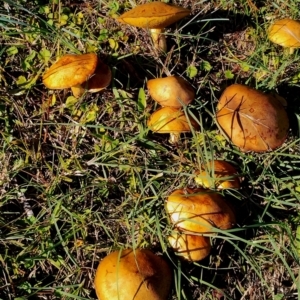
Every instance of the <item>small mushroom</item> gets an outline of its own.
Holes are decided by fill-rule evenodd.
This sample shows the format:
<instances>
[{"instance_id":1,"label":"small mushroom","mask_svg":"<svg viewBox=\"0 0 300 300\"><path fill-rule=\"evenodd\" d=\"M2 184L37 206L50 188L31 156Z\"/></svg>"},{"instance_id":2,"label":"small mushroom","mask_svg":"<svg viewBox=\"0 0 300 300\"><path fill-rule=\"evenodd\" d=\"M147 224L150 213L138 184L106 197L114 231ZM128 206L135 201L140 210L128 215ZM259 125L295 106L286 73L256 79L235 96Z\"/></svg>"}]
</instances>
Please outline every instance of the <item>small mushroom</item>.
<instances>
[{"instance_id":1,"label":"small mushroom","mask_svg":"<svg viewBox=\"0 0 300 300\"><path fill-rule=\"evenodd\" d=\"M221 195L212 191L204 189L195 189L188 188L184 189L177 189L168 196L166 204L166 210L170 217L171 222L179 229L188 231L192 233L201 233L214 232L214 228L223 229L230 229L236 222L234 213L229 205Z\"/></svg>"},{"instance_id":2,"label":"small mushroom","mask_svg":"<svg viewBox=\"0 0 300 300\"><path fill-rule=\"evenodd\" d=\"M191 85L187 81L180 77L176 76L170 76L162 78L151 79L147 81L147 87L151 97L162 106L166 106L179 108L187 105L193 101L195 96L195 92Z\"/></svg>"},{"instance_id":3,"label":"small mushroom","mask_svg":"<svg viewBox=\"0 0 300 300\"><path fill-rule=\"evenodd\" d=\"M196 121L192 118L187 118L185 112L177 108L171 107L162 107L153 113L150 117L148 121L148 125L149 129L157 133L169 133L170 137L169 141L172 145L178 143L180 137L180 133L186 132L190 132L191 128L197 129L198 125Z\"/></svg>"},{"instance_id":4,"label":"small mushroom","mask_svg":"<svg viewBox=\"0 0 300 300\"><path fill-rule=\"evenodd\" d=\"M229 189L238 189L240 186L240 181L237 175L237 171L235 167L229 163L223 160L213 160L201 166L201 170L196 172L195 178L195 182L200 185L206 188Z\"/></svg>"},{"instance_id":5,"label":"small mushroom","mask_svg":"<svg viewBox=\"0 0 300 300\"><path fill-rule=\"evenodd\" d=\"M163 2L154 1L146 4L139 5L121 15L117 20L121 23L127 24L138 27L143 28L149 29L152 37L155 48L159 50L166 52L166 42L165 37L162 33L164 28L176 22L182 18L190 14L190 10L178 6L167 4Z\"/></svg>"},{"instance_id":6,"label":"small mushroom","mask_svg":"<svg viewBox=\"0 0 300 300\"><path fill-rule=\"evenodd\" d=\"M168 237L168 241L174 250L176 254L185 259L189 261L200 261L206 257L210 254L211 248L210 238L198 235L187 234L177 231Z\"/></svg>"},{"instance_id":7,"label":"small mushroom","mask_svg":"<svg viewBox=\"0 0 300 300\"><path fill-rule=\"evenodd\" d=\"M61 89L70 88L79 85L88 80L90 76L94 74L98 63L98 56L94 53L89 53L87 54L78 55L76 54L68 54L63 56L46 71L43 76L43 82L46 87L50 89Z\"/></svg>"},{"instance_id":8,"label":"small mushroom","mask_svg":"<svg viewBox=\"0 0 300 300\"><path fill-rule=\"evenodd\" d=\"M115 251L105 257L100 263L97 269L94 282L96 292L98 299L105 300L125 300L129 299L140 300L144 300L148 299L155 300L167 300L170 289L172 278L172 273L168 265L161 257L156 255L149 250L143 249L127 249L125 250Z\"/></svg>"},{"instance_id":9,"label":"small mushroom","mask_svg":"<svg viewBox=\"0 0 300 300\"><path fill-rule=\"evenodd\" d=\"M244 85L234 84L225 89L217 105L217 112L216 116L217 122L222 129L224 134L231 140L233 144L237 146L243 151L249 151L262 152L275 149L283 144L287 135L289 127L289 122L288 117L283 105L277 98L270 94L265 94L259 91Z\"/></svg>"},{"instance_id":10,"label":"small mushroom","mask_svg":"<svg viewBox=\"0 0 300 300\"><path fill-rule=\"evenodd\" d=\"M269 27L268 34L269 39L274 43L278 44L283 47L288 48L290 49L290 53L292 54L295 48L299 48L300 46L300 23L299 21L286 18L286 19L277 20Z\"/></svg>"},{"instance_id":11,"label":"small mushroom","mask_svg":"<svg viewBox=\"0 0 300 300\"><path fill-rule=\"evenodd\" d=\"M79 85L71 87L72 92L74 96L74 97L78 98L82 96L84 93L86 91L90 93L95 93L100 91L104 89L109 85L111 81L112 75L110 67L98 59L98 63L95 71L93 75L86 81Z\"/></svg>"}]
</instances>

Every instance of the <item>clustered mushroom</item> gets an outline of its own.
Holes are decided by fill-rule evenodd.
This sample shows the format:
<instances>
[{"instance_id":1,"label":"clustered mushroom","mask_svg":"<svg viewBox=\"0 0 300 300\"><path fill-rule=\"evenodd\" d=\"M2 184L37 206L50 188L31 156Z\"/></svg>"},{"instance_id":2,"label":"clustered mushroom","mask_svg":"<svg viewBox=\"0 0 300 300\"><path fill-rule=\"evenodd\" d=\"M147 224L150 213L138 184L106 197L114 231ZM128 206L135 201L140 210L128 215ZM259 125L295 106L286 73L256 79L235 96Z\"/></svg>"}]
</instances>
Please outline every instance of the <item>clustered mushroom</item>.
<instances>
[{"instance_id":1,"label":"clustered mushroom","mask_svg":"<svg viewBox=\"0 0 300 300\"><path fill-rule=\"evenodd\" d=\"M154 112L150 117L148 121L148 126L151 131L158 133L167 133L171 135L169 141L172 145L178 143L181 133L190 132L192 128L197 129L199 124L182 109L194 100L195 93L191 85L185 80L177 76L168 76L168 77L152 79L147 81L147 86L150 96L163 107Z\"/></svg>"},{"instance_id":2,"label":"clustered mushroom","mask_svg":"<svg viewBox=\"0 0 300 300\"><path fill-rule=\"evenodd\" d=\"M63 56L46 71L43 76L43 82L46 87L50 89L64 89L71 88L74 96L77 98L82 96L85 90L92 93L97 92L107 87L111 81L111 69L99 59L95 53L89 53L87 54L68 54Z\"/></svg>"},{"instance_id":3,"label":"clustered mushroom","mask_svg":"<svg viewBox=\"0 0 300 300\"><path fill-rule=\"evenodd\" d=\"M169 242L177 254L190 261L196 261L204 259L210 252L211 248L210 239L201 235L206 234L215 234L222 230L230 229L236 223L235 215L229 203L218 193L214 191L202 188L186 188L173 191L168 197L166 204L166 210L175 229L173 234L169 238Z\"/></svg>"},{"instance_id":4,"label":"clustered mushroom","mask_svg":"<svg viewBox=\"0 0 300 300\"><path fill-rule=\"evenodd\" d=\"M195 182L202 187L177 189L168 196L165 207L174 231L167 237L170 245L178 255L189 261L198 261L208 256L211 250L211 241L207 235L214 235L223 230L231 229L237 221L233 209L228 201L215 190L222 189L237 189L241 186L237 170L228 162L221 160L212 160L202 165L194 175ZM264 152L280 147L285 140L288 132L289 122L284 106L277 98L244 85L235 84L226 88L221 96L217 106L216 121L223 134L242 151ZM105 257L98 266L95 278L95 287L98 298L102 300L125 300L130 299L143 300L147 299L166 300L170 289L172 272L165 260L146 249L126 249L113 252ZM148 80L147 85L150 96L162 106L149 117L148 126L152 131L159 133L171 133L170 143L177 143L180 132L188 132L198 128L198 123L182 109L191 103L195 97L195 92L190 84L179 76L169 76ZM43 83L50 89L62 89L71 88L75 97L80 97L86 92L97 92L108 86L111 80L111 69L99 59L94 52L80 55L68 54L62 57L47 70L43 76ZM166 51L165 37L162 33L164 28L190 14L190 10L156 1L138 6L120 16L117 20L122 23L149 29L151 33L155 47L160 50ZM268 35L271 41L285 47L293 49L300 46L300 22L288 18L274 22L269 28Z\"/></svg>"}]
</instances>

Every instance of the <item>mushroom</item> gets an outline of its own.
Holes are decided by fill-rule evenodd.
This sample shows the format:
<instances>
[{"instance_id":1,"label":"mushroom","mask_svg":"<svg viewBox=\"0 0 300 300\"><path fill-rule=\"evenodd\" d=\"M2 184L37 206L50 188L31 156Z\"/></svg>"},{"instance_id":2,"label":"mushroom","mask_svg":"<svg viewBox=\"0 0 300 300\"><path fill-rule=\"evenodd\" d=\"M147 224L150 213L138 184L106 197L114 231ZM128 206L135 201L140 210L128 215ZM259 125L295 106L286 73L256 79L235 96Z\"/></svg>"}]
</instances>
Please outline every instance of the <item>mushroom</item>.
<instances>
[{"instance_id":1,"label":"mushroom","mask_svg":"<svg viewBox=\"0 0 300 300\"><path fill-rule=\"evenodd\" d=\"M268 32L268 36L270 40L274 43L278 44L283 47L288 48L290 48L290 53L292 54L295 48L299 48L300 46L300 22L298 21L286 18L286 19L277 20L269 27Z\"/></svg>"},{"instance_id":2,"label":"mushroom","mask_svg":"<svg viewBox=\"0 0 300 300\"><path fill-rule=\"evenodd\" d=\"M104 63L100 60L98 60L98 63L95 71L93 75L86 81L79 85L72 87L71 88L73 95L77 98L81 97L84 93L86 90L90 93L95 93L100 91L104 89L110 84L112 76L111 70L109 66Z\"/></svg>"},{"instance_id":3,"label":"mushroom","mask_svg":"<svg viewBox=\"0 0 300 300\"><path fill-rule=\"evenodd\" d=\"M105 257L100 263L97 269L94 282L96 292L98 299L105 300L112 300L116 299L121 300L130 300L128 299L143 300L149 299L156 300L167 300L171 285L172 277L172 273L167 263L160 257L149 250L143 249L127 249L113 252Z\"/></svg>"},{"instance_id":4,"label":"mushroom","mask_svg":"<svg viewBox=\"0 0 300 300\"><path fill-rule=\"evenodd\" d=\"M195 96L195 92L191 85L187 81L180 77L176 76L170 76L162 78L151 79L147 81L147 87L151 97L162 106L166 106L179 108L187 105L192 102Z\"/></svg>"},{"instance_id":5,"label":"mushroom","mask_svg":"<svg viewBox=\"0 0 300 300\"><path fill-rule=\"evenodd\" d=\"M198 126L197 122L192 118L188 118L185 113L185 112L177 108L171 107L162 107L153 113L150 117L148 121L148 127L153 131L159 133L170 133L170 137L169 141L171 144L175 144L179 141L180 133L187 132L191 132L191 127L196 129Z\"/></svg>"},{"instance_id":6,"label":"mushroom","mask_svg":"<svg viewBox=\"0 0 300 300\"><path fill-rule=\"evenodd\" d=\"M90 92L96 92L106 87L111 82L111 70L107 65L100 61L95 53L89 53L87 54L67 54L62 57L47 70L43 76L43 82L45 86L51 89L59 89L72 88L75 97L79 97L84 93L84 88L88 88Z\"/></svg>"},{"instance_id":7,"label":"mushroom","mask_svg":"<svg viewBox=\"0 0 300 300\"><path fill-rule=\"evenodd\" d=\"M164 3L164 2L155 1L145 4L139 5L129 11L126 12L116 19L121 23L128 24L133 26L150 29L151 36L153 40L154 45L156 49L166 52L167 49L165 36L162 34L164 28L176 22L182 18L190 14L190 10L177 6Z\"/></svg>"},{"instance_id":8,"label":"mushroom","mask_svg":"<svg viewBox=\"0 0 300 300\"><path fill-rule=\"evenodd\" d=\"M223 160L212 160L201 166L201 170L196 172L195 178L195 182L200 185L206 188L229 189L238 189L240 186L240 179L236 176L237 172L236 168L229 163Z\"/></svg>"},{"instance_id":9,"label":"mushroom","mask_svg":"<svg viewBox=\"0 0 300 300\"><path fill-rule=\"evenodd\" d=\"M180 256L189 261L200 261L206 257L210 254L211 248L210 238L198 235L187 234L182 232L177 231L168 237L168 241L174 250L176 254Z\"/></svg>"},{"instance_id":10,"label":"mushroom","mask_svg":"<svg viewBox=\"0 0 300 300\"><path fill-rule=\"evenodd\" d=\"M70 88L73 86L79 85L86 81L95 71L97 66L98 60L98 56L94 53L90 53L86 54L79 55L75 54L67 54L62 57L47 70L43 76L43 81L44 85L50 89L61 89Z\"/></svg>"},{"instance_id":11,"label":"mushroom","mask_svg":"<svg viewBox=\"0 0 300 300\"><path fill-rule=\"evenodd\" d=\"M288 117L283 105L277 98L270 94L265 94L259 91L244 85L234 84L225 89L218 103L216 116L217 122L225 135L238 147L243 151L249 151L262 152L274 149L282 145L286 138L289 127L289 122Z\"/></svg>"},{"instance_id":12,"label":"mushroom","mask_svg":"<svg viewBox=\"0 0 300 300\"><path fill-rule=\"evenodd\" d=\"M166 204L166 210L170 217L171 222L179 229L188 231L192 233L201 233L214 232L214 228L223 229L230 229L235 223L235 216L230 206L221 195L215 192L201 188L197 189L185 188L187 189L177 189L168 196Z\"/></svg>"}]
</instances>

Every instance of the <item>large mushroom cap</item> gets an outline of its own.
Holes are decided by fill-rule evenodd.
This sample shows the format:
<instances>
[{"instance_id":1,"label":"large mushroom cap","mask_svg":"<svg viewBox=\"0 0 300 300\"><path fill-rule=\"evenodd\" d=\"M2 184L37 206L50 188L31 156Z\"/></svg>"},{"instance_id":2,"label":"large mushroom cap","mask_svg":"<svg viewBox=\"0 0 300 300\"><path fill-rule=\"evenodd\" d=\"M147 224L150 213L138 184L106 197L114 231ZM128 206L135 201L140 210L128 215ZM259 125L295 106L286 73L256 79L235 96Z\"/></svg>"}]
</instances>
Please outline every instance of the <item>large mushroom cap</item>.
<instances>
[{"instance_id":1,"label":"large mushroom cap","mask_svg":"<svg viewBox=\"0 0 300 300\"><path fill-rule=\"evenodd\" d=\"M69 88L81 84L87 80L94 72L96 68L98 61L97 55L94 53L89 53L87 54L78 55L74 54L67 54L62 57L47 70L43 76L43 82L45 86L51 89L62 89Z\"/></svg>"},{"instance_id":2,"label":"large mushroom cap","mask_svg":"<svg viewBox=\"0 0 300 300\"><path fill-rule=\"evenodd\" d=\"M95 288L98 299L103 300L144 300L148 299L155 300L166 300L168 296L171 284L172 274L168 264L160 257L156 255L149 250L141 249L132 250L132 248L120 251L115 251L104 258L100 263L97 269L95 279Z\"/></svg>"},{"instance_id":3,"label":"large mushroom cap","mask_svg":"<svg viewBox=\"0 0 300 300\"><path fill-rule=\"evenodd\" d=\"M188 119L183 111L177 108L169 107L162 107L153 113L150 117L148 121L148 127L153 131L159 133L173 133L190 132L191 128L190 124L195 128L197 128L197 123L191 118Z\"/></svg>"},{"instance_id":4,"label":"large mushroom cap","mask_svg":"<svg viewBox=\"0 0 300 300\"><path fill-rule=\"evenodd\" d=\"M269 39L273 42L282 46L283 47L296 48L300 47L300 22L295 20L289 19L283 19L275 21L269 28L268 33L268 35Z\"/></svg>"},{"instance_id":5,"label":"large mushroom cap","mask_svg":"<svg viewBox=\"0 0 300 300\"><path fill-rule=\"evenodd\" d=\"M202 233L207 232L213 232L214 228L225 229L231 228L235 222L235 216L232 210L221 195L213 191L202 189L193 189L187 188L186 190L182 189L175 190L168 198L166 204L166 210L170 217L172 223L178 228L192 232Z\"/></svg>"},{"instance_id":6,"label":"large mushroom cap","mask_svg":"<svg viewBox=\"0 0 300 300\"><path fill-rule=\"evenodd\" d=\"M276 98L270 94L266 94L246 86L238 84L234 84L226 88L219 101L217 107L217 122L231 141L243 151L251 151L262 152L274 149L282 145L286 138L289 126L289 122L287 114L281 102Z\"/></svg>"},{"instance_id":7,"label":"large mushroom cap","mask_svg":"<svg viewBox=\"0 0 300 300\"><path fill-rule=\"evenodd\" d=\"M176 253L180 256L187 260L192 261L200 261L206 257L210 254L211 248L210 238L202 236L196 235L187 234L177 231L168 237L168 241Z\"/></svg>"},{"instance_id":8,"label":"large mushroom cap","mask_svg":"<svg viewBox=\"0 0 300 300\"><path fill-rule=\"evenodd\" d=\"M227 162L222 160L213 160L201 166L201 171L196 172L195 181L200 185L206 188L230 189L238 189L240 186L240 179L236 176L238 172L237 171L234 166Z\"/></svg>"},{"instance_id":9,"label":"large mushroom cap","mask_svg":"<svg viewBox=\"0 0 300 300\"><path fill-rule=\"evenodd\" d=\"M178 108L187 105L192 102L195 96L195 92L191 85L185 80L180 77L176 76L170 76L168 77L152 79L147 81L147 87L149 91L151 97L162 106L176 107Z\"/></svg>"},{"instance_id":10,"label":"large mushroom cap","mask_svg":"<svg viewBox=\"0 0 300 300\"><path fill-rule=\"evenodd\" d=\"M168 26L186 16L190 14L190 10L180 7L173 5L168 4L161 2L156 1L137 6L129 11L124 13L117 19L119 22L128 24L134 26L143 28L156 29L162 29Z\"/></svg>"}]
</instances>

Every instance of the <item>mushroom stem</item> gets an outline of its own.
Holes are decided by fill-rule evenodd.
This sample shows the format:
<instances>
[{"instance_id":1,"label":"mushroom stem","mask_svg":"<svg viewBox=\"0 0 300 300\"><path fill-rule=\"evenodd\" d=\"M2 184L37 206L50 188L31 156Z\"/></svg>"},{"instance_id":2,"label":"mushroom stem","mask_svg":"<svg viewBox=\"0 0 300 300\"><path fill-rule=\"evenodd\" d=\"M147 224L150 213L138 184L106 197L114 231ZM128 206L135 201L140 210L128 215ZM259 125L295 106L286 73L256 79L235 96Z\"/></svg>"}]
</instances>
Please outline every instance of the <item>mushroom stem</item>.
<instances>
[{"instance_id":1,"label":"mushroom stem","mask_svg":"<svg viewBox=\"0 0 300 300\"><path fill-rule=\"evenodd\" d=\"M71 86L72 93L75 98L79 98L84 94L85 90L82 86L83 85L79 84L77 85L76 85L72 87Z\"/></svg>"},{"instance_id":2,"label":"mushroom stem","mask_svg":"<svg viewBox=\"0 0 300 300\"><path fill-rule=\"evenodd\" d=\"M170 133L169 143L173 145L178 144L179 142L180 137L180 133L176 133L172 132L174 133Z\"/></svg>"},{"instance_id":3,"label":"mushroom stem","mask_svg":"<svg viewBox=\"0 0 300 300\"><path fill-rule=\"evenodd\" d=\"M291 56L294 52L296 48L295 47L291 47L290 49L289 47L289 53Z\"/></svg>"},{"instance_id":4,"label":"mushroom stem","mask_svg":"<svg viewBox=\"0 0 300 300\"><path fill-rule=\"evenodd\" d=\"M159 50L160 51L165 52L167 51L167 47L166 40L165 36L163 32L163 29L150 29L150 33L152 38L155 49Z\"/></svg>"}]
</instances>

